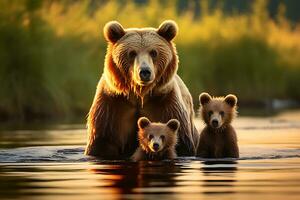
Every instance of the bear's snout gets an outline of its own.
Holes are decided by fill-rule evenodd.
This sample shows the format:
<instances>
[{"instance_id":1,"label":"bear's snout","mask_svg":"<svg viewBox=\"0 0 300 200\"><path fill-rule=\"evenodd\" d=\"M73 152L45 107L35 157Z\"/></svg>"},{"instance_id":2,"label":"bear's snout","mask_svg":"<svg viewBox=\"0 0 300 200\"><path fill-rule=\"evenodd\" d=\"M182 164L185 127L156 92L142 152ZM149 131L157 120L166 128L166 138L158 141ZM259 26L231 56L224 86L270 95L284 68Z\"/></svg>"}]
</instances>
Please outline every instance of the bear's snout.
<instances>
[{"instance_id":1,"label":"bear's snout","mask_svg":"<svg viewBox=\"0 0 300 200\"><path fill-rule=\"evenodd\" d=\"M153 63L151 57L148 55L150 54L142 53L138 55L137 54L134 65L134 79L136 83L142 86L145 86L150 84L154 81L155 77L155 71Z\"/></svg>"},{"instance_id":2,"label":"bear's snout","mask_svg":"<svg viewBox=\"0 0 300 200\"><path fill-rule=\"evenodd\" d=\"M153 145L153 149L156 151L160 150L159 149L159 144L158 143L154 143Z\"/></svg>"},{"instance_id":3,"label":"bear's snout","mask_svg":"<svg viewBox=\"0 0 300 200\"><path fill-rule=\"evenodd\" d=\"M219 124L218 120L214 120L216 119L212 120L212 125L214 128L218 128Z\"/></svg>"},{"instance_id":4,"label":"bear's snout","mask_svg":"<svg viewBox=\"0 0 300 200\"><path fill-rule=\"evenodd\" d=\"M140 79L141 81L146 82L150 81L151 73L151 71L149 67L145 64L143 65L142 65L139 73Z\"/></svg>"}]
</instances>

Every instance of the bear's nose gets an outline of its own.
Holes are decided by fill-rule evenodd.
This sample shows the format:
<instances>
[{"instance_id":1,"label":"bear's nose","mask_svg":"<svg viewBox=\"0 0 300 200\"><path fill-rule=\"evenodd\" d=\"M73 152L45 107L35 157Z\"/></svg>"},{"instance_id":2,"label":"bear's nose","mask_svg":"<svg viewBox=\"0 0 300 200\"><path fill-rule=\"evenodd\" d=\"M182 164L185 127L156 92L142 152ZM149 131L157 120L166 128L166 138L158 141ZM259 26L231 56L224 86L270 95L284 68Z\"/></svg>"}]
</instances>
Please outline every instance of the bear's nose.
<instances>
[{"instance_id":1,"label":"bear's nose","mask_svg":"<svg viewBox=\"0 0 300 200\"><path fill-rule=\"evenodd\" d=\"M158 143L155 143L153 144L153 148L156 152L159 148L159 144Z\"/></svg>"},{"instance_id":2,"label":"bear's nose","mask_svg":"<svg viewBox=\"0 0 300 200\"><path fill-rule=\"evenodd\" d=\"M218 120L212 120L212 126L215 128L217 128L219 123L218 124Z\"/></svg>"},{"instance_id":3,"label":"bear's nose","mask_svg":"<svg viewBox=\"0 0 300 200\"><path fill-rule=\"evenodd\" d=\"M141 68L141 69L139 73L140 79L143 81L149 81L150 80L151 72L149 68L148 67L145 67Z\"/></svg>"}]
</instances>

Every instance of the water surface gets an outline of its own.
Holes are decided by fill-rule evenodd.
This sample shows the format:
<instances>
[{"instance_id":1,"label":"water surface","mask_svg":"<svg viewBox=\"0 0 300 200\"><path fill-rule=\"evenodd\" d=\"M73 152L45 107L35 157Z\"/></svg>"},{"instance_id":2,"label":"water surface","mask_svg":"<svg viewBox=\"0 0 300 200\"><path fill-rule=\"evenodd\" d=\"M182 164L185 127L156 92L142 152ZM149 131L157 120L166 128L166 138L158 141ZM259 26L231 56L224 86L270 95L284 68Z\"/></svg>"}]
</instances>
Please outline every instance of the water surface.
<instances>
[{"instance_id":1,"label":"water surface","mask_svg":"<svg viewBox=\"0 0 300 200\"><path fill-rule=\"evenodd\" d=\"M16 130L9 129L0 131L0 199L155 199L159 198L176 199L214 199L218 198L225 199L281 199L285 198L294 199L300 199L300 111L283 113L278 116L266 118L240 117L234 122L238 135L241 156L240 160L228 159L203 159L192 157L181 157L174 161L148 162L133 162L118 160L109 161L97 159L83 155L86 138L84 125L54 125L36 128ZM200 129L204 125L197 120Z\"/></svg>"}]
</instances>

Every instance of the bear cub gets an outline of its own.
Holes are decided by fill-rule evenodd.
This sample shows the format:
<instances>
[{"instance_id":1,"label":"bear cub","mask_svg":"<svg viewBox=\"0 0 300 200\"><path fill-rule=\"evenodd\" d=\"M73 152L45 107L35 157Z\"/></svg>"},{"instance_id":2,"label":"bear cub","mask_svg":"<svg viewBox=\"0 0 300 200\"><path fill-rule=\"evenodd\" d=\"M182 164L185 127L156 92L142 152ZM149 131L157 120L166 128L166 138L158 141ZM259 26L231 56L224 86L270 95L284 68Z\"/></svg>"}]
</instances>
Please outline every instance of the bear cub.
<instances>
[{"instance_id":1,"label":"bear cub","mask_svg":"<svg viewBox=\"0 0 300 200\"><path fill-rule=\"evenodd\" d=\"M131 158L133 161L148 160L162 160L167 159L172 160L177 157L175 147L177 143L177 134L180 124L177 119L172 119L165 123L161 123L151 122L147 117L140 117L137 123L138 125L138 132L139 146L135 153L133 154Z\"/></svg>"},{"instance_id":2,"label":"bear cub","mask_svg":"<svg viewBox=\"0 0 300 200\"><path fill-rule=\"evenodd\" d=\"M200 111L202 119L206 126L201 132L199 144L197 152L197 156L205 158L226 158L224 157L239 158L239 148L238 148L236 132L232 126L231 123L237 112L237 96L230 94L225 97L212 97L207 93L201 93L199 97L200 105Z\"/></svg>"}]
</instances>

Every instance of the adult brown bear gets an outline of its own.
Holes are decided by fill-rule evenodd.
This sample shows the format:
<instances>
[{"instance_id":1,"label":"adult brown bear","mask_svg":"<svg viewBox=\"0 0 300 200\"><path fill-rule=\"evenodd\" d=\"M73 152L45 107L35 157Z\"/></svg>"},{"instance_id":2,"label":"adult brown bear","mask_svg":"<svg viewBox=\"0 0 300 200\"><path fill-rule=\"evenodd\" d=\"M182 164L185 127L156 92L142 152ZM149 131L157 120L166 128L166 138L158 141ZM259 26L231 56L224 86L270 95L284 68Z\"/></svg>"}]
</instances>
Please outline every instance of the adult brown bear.
<instances>
[{"instance_id":1,"label":"adult brown bear","mask_svg":"<svg viewBox=\"0 0 300 200\"><path fill-rule=\"evenodd\" d=\"M191 96L186 86L177 74L178 62L177 52L172 40L176 36L178 29L176 23L172 21L166 21L161 24L158 29L152 28L136 28L124 29L120 23L113 21L106 24L104 28L104 36L108 43L107 53L105 59L104 71L98 84L93 103L89 112L88 120L87 124L88 128L88 140L85 152L88 155L99 156L105 158L128 157L132 155L138 146L137 135L137 122L138 118L144 116L153 121L166 123L169 119L176 118L181 124L178 134L177 154L182 156L187 155L191 156L195 155L198 143L199 135L194 125L193 119L194 115L193 105Z\"/></svg>"}]
</instances>

